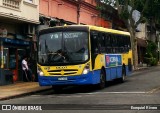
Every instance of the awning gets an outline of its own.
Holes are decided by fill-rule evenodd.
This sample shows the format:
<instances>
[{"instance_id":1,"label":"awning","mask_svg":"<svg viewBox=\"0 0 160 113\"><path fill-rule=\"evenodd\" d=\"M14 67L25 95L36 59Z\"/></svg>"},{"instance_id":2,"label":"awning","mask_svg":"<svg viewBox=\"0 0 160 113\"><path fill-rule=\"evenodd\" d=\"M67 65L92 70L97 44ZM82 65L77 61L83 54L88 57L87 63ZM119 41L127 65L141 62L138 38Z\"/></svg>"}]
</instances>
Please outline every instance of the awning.
<instances>
[{"instance_id":1,"label":"awning","mask_svg":"<svg viewBox=\"0 0 160 113\"><path fill-rule=\"evenodd\" d=\"M147 43L146 40L139 38L137 38L137 46L146 47L147 47Z\"/></svg>"},{"instance_id":2,"label":"awning","mask_svg":"<svg viewBox=\"0 0 160 113\"><path fill-rule=\"evenodd\" d=\"M0 37L0 40L6 43L17 45L19 45L26 46L32 44L28 41L20 40L16 39L12 39L8 38Z\"/></svg>"}]
</instances>

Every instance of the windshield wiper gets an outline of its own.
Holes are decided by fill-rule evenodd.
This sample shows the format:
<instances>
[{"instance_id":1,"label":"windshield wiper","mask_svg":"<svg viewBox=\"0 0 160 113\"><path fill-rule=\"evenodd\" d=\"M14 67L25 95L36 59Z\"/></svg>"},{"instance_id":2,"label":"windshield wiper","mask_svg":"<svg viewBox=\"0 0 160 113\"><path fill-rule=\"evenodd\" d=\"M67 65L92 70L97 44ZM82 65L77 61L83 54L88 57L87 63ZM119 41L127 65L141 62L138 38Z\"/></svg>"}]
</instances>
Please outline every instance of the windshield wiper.
<instances>
[{"instance_id":1,"label":"windshield wiper","mask_svg":"<svg viewBox=\"0 0 160 113\"><path fill-rule=\"evenodd\" d=\"M54 62L66 62L66 60L65 56L61 53L54 52L56 53L51 52L49 53L48 54L48 61L49 63Z\"/></svg>"}]
</instances>

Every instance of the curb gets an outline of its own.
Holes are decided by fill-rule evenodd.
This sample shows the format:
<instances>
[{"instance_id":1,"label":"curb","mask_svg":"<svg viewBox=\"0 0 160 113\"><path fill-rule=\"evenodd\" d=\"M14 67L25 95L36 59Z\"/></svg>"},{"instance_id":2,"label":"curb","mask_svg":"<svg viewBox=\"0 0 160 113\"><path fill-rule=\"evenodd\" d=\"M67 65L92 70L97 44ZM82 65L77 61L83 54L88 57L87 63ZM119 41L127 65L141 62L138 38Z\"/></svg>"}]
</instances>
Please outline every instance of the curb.
<instances>
[{"instance_id":1,"label":"curb","mask_svg":"<svg viewBox=\"0 0 160 113\"><path fill-rule=\"evenodd\" d=\"M147 69L152 69L152 67L160 67L160 65L155 65L157 66L146 66L142 67L144 66L138 68L138 69L133 70L133 73L135 71L139 71Z\"/></svg>"},{"instance_id":2,"label":"curb","mask_svg":"<svg viewBox=\"0 0 160 113\"><path fill-rule=\"evenodd\" d=\"M148 67L140 67L142 68L134 69L133 72L135 71L139 71L144 70L150 68Z\"/></svg>"},{"instance_id":3,"label":"curb","mask_svg":"<svg viewBox=\"0 0 160 113\"><path fill-rule=\"evenodd\" d=\"M151 68L149 67L141 67L137 69L132 70L134 71L132 72L136 72L145 70Z\"/></svg>"},{"instance_id":4,"label":"curb","mask_svg":"<svg viewBox=\"0 0 160 113\"><path fill-rule=\"evenodd\" d=\"M48 88L46 89L36 90L32 91L19 94L11 95L13 96L0 97L0 101L2 101L16 98L21 97L28 96L26 95L31 95L37 93L39 93L45 91L51 90L53 88Z\"/></svg>"}]
</instances>

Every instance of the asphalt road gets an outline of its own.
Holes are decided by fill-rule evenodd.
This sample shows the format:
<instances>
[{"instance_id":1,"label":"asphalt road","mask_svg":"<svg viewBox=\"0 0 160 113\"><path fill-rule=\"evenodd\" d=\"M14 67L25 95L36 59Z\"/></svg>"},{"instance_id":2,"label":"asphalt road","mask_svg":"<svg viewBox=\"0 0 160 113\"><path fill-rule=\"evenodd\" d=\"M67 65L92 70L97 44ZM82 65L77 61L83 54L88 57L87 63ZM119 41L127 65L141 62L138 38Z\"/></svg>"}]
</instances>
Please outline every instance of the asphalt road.
<instances>
[{"instance_id":1,"label":"asphalt road","mask_svg":"<svg viewBox=\"0 0 160 113\"><path fill-rule=\"evenodd\" d=\"M1 104L16 104L14 105L21 104L27 104L42 105L42 109L44 108L49 110L37 111L37 112L41 113L42 112L49 113L47 112L60 113L114 113L159 113L160 111L155 109L160 109L160 105L156 105L156 104L160 104L160 66L156 66L158 67L153 67L143 70L134 72L131 77L130 75L124 83L119 83L116 81L107 83L106 88L99 90L94 86L69 87L64 89L61 93L56 93L52 90L35 94L33 95L29 95L24 97L18 98L2 101L0 101ZM31 112L36 113L36 111L30 111L28 112ZM15 111L17 113L22 111ZM139 109L144 109L142 110L137 110ZM23 111L23 112L27 112L29 111Z\"/></svg>"}]
</instances>

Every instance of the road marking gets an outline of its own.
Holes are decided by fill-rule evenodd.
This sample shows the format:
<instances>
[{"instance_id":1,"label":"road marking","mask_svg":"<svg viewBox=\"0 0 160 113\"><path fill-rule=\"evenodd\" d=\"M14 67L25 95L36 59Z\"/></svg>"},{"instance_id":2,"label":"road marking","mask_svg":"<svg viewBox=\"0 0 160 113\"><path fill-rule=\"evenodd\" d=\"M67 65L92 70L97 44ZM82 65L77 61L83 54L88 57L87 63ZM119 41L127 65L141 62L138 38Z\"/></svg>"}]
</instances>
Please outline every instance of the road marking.
<instances>
[{"instance_id":1,"label":"road marking","mask_svg":"<svg viewBox=\"0 0 160 113\"><path fill-rule=\"evenodd\" d=\"M68 97L68 98L72 97L70 98L75 97L80 98L84 96L94 96L100 94L100 95L105 94L151 94L156 92L160 90L160 87L156 88L155 88L149 91L144 92L146 91L129 91L131 92L127 91L123 91L117 92L119 91L111 92L99 92L85 93L76 93L76 95L72 94L73 95L68 94L70 95L65 94L64 96L64 94L52 95L48 94L50 95L46 95L48 96L51 97L49 96L54 97ZM34 96L41 96L39 95L31 95Z\"/></svg>"},{"instance_id":2,"label":"road marking","mask_svg":"<svg viewBox=\"0 0 160 113\"><path fill-rule=\"evenodd\" d=\"M90 95L97 94L144 94L148 92L95 92L93 93L77 93L79 94L86 95L86 94Z\"/></svg>"},{"instance_id":3,"label":"road marking","mask_svg":"<svg viewBox=\"0 0 160 113\"><path fill-rule=\"evenodd\" d=\"M105 92L105 93L118 94L143 94L147 92Z\"/></svg>"},{"instance_id":4,"label":"road marking","mask_svg":"<svg viewBox=\"0 0 160 113\"><path fill-rule=\"evenodd\" d=\"M148 93L154 93L160 90L160 87L156 87L158 88L155 88L147 92Z\"/></svg>"},{"instance_id":5,"label":"road marking","mask_svg":"<svg viewBox=\"0 0 160 113\"><path fill-rule=\"evenodd\" d=\"M54 95L47 95L47 97L52 97L61 98L65 97L66 98L81 98L85 96L96 96L100 95L101 97L101 95L114 94L148 94L153 92L142 92L136 91L134 92L100 92L86 93L78 93L70 95L69 93L69 95L65 94L64 96L64 94ZM38 97L43 95L32 95L35 97L37 97L38 96Z\"/></svg>"},{"instance_id":6,"label":"road marking","mask_svg":"<svg viewBox=\"0 0 160 113\"><path fill-rule=\"evenodd\" d=\"M68 94L70 95L65 94L51 95L53 94L50 95L50 94L46 96L51 96L62 97L74 97L72 96L77 97L81 97L85 95L91 95L104 94L146 94L149 92L95 92L91 93L76 93L76 95L71 94L73 95ZM40 95L31 95L34 96L42 96Z\"/></svg>"}]
</instances>

